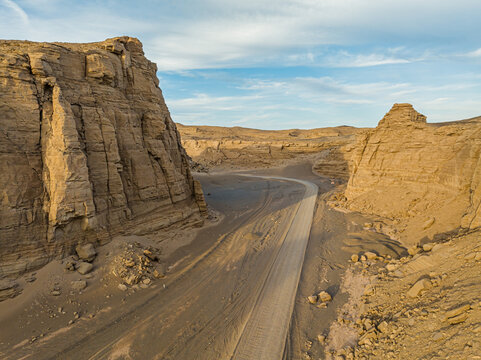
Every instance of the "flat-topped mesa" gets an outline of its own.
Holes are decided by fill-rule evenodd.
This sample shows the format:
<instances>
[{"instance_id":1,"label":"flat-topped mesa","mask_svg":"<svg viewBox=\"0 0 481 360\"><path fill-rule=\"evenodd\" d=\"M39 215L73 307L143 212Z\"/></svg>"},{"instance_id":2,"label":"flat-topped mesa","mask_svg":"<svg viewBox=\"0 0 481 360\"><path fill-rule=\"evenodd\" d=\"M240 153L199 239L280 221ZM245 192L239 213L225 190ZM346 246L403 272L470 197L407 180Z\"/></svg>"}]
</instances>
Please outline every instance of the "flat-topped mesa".
<instances>
[{"instance_id":1,"label":"flat-topped mesa","mask_svg":"<svg viewBox=\"0 0 481 360\"><path fill-rule=\"evenodd\" d=\"M415 110L411 104L406 103L402 103L398 104L396 103L384 117L380 121L378 125L379 126L404 125L402 126L417 124L426 124L426 117Z\"/></svg>"},{"instance_id":2,"label":"flat-topped mesa","mask_svg":"<svg viewBox=\"0 0 481 360\"><path fill-rule=\"evenodd\" d=\"M0 209L0 277L16 274L41 266L52 258L71 253L77 244L85 242L107 242L114 235L124 231L140 233L158 229L199 214L196 198L200 198L199 189L195 192L186 154L180 143L180 137L165 104L156 74L156 65L145 58L140 40L129 37L119 37L96 43L77 44L59 43L39 43L24 41L0 41Z\"/></svg>"}]
</instances>

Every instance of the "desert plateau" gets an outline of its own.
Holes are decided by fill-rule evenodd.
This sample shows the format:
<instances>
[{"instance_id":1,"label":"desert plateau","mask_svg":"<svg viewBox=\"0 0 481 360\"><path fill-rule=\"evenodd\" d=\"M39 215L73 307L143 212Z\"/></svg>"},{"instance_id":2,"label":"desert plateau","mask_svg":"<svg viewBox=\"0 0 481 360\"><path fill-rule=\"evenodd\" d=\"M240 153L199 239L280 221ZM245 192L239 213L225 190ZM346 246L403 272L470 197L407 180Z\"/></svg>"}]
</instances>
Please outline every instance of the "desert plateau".
<instances>
[{"instance_id":1,"label":"desert plateau","mask_svg":"<svg viewBox=\"0 0 481 360\"><path fill-rule=\"evenodd\" d=\"M481 28L475 16L481 9L475 1L461 0L459 4L373 2L285 0L274 5L265 1L240 3L231 1L141 2L136 3L0 0L0 360L88 359L129 360L258 360L481 359L481 89L479 85L481 50L473 37Z\"/></svg>"}]
</instances>

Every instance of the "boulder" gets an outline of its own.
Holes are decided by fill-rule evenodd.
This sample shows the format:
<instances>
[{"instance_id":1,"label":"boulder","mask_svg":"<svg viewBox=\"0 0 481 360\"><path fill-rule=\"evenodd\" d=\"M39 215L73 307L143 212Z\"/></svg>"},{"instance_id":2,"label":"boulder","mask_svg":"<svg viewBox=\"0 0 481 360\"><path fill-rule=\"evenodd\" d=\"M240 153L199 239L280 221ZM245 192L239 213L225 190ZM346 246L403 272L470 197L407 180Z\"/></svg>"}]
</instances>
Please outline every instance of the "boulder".
<instances>
[{"instance_id":1,"label":"boulder","mask_svg":"<svg viewBox=\"0 0 481 360\"><path fill-rule=\"evenodd\" d=\"M87 282L84 280L75 280L77 281L72 281L71 284L72 289L78 291L84 290L87 286Z\"/></svg>"},{"instance_id":2,"label":"boulder","mask_svg":"<svg viewBox=\"0 0 481 360\"><path fill-rule=\"evenodd\" d=\"M96 255L96 251L93 245L94 244L89 243L89 244L82 245L78 245L76 248L77 255L78 255L80 259L85 261L90 262L94 260Z\"/></svg>"},{"instance_id":3,"label":"boulder","mask_svg":"<svg viewBox=\"0 0 481 360\"><path fill-rule=\"evenodd\" d=\"M88 273L93 269L93 265L91 263L85 262L79 262L77 265L77 270L80 274L84 275Z\"/></svg>"}]
</instances>

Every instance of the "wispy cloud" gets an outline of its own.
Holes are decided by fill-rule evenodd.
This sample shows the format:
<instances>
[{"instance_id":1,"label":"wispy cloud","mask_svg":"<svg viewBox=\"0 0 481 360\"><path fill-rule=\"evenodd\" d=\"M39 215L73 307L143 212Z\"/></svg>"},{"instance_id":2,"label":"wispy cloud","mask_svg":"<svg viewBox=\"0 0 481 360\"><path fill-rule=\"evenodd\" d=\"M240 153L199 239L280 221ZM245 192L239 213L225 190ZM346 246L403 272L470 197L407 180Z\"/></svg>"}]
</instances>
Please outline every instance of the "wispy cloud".
<instances>
[{"instance_id":1,"label":"wispy cloud","mask_svg":"<svg viewBox=\"0 0 481 360\"><path fill-rule=\"evenodd\" d=\"M16 3L12 0L2 0L3 5L7 8L11 10L21 21L24 25L28 25L29 23L29 17L25 11Z\"/></svg>"}]
</instances>

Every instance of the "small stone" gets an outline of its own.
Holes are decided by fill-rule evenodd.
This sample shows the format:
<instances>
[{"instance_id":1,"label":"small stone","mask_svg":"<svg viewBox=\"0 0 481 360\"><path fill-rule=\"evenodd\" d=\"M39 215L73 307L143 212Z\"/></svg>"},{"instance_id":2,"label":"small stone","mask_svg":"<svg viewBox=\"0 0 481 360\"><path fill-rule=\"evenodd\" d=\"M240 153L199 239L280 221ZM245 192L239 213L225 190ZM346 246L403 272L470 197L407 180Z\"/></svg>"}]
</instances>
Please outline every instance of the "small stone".
<instances>
[{"instance_id":1,"label":"small stone","mask_svg":"<svg viewBox=\"0 0 481 360\"><path fill-rule=\"evenodd\" d=\"M409 255L413 256L417 254L421 251L421 247L420 249L417 245L410 247L408 250Z\"/></svg>"},{"instance_id":2,"label":"small stone","mask_svg":"<svg viewBox=\"0 0 481 360\"><path fill-rule=\"evenodd\" d=\"M364 253L364 256L369 260L373 260L377 259L377 254L376 254L373 252L368 251Z\"/></svg>"},{"instance_id":3,"label":"small stone","mask_svg":"<svg viewBox=\"0 0 481 360\"><path fill-rule=\"evenodd\" d=\"M144 283L142 284L149 285L151 283L151 279L147 278L142 281Z\"/></svg>"},{"instance_id":4,"label":"small stone","mask_svg":"<svg viewBox=\"0 0 481 360\"><path fill-rule=\"evenodd\" d=\"M364 255L363 254L360 258L360 260L364 262L365 261L367 260L366 256Z\"/></svg>"},{"instance_id":5,"label":"small stone","mask_svg":"<svg viewBox=\"0 0 481 360\"><path fill-rule=\"evenodd\" d=\"M72 260L66 260L64 264L64 269L70 271L75 271L76 261Z\"/></svg>"},{"instance_id":6,"label":"small stone","mask_svg":"<svg viewBox=\"0 0 481 360\"><path fill-rule=\"evenodd\" d=\"M317 339L320 344L324 344L326 337L323 335L319 334L317 337Z\"/></svg>"},{"instance_id":7,"label":"small stone","mask_svg":"<svg viewBox=\"0 0 481 360\"><path fill-rule=\"evenodd\" d=\"M423 251L428 252L432 250L435 244L433 243L427 243L423 245Z\"/></svg>"},{"instance_id":8,"label":"small stone","mask_svg":"<svg viewBox=\"0 0 481 360\"><path fill-rule=\"evenodd\" d=\"M73 290L80 291L86 288L87 286L87 282L84 280L76 280L71 282L71 286Z\"/></svg>"},{"instance_id":9,"label":"small stone","mask_svg":"<svg viewBox=\"0 0 481 360\"><path fill-rule=\"evenodd\" d=\"M323 309L328 307L328 304L324 302L320 303L317 305L317 308Z\"/></svg>"},{"instance_id":10,"label":"small stone","mask_svg":"<svg viewBox=\"0 0 481 360\"><path fill-rule=\"evenodd\" d=\"M89 262L93 261L96 255L96 251L93 245L94 244L89 243L84 245L79 245L76 247L76 251L80 259Z\"/></svg>"},{"instance_id":11,"label":"small stone","mask_svg":"<svg viewBox=\"0 0 481 360\"><path fill-rule=\"evenodd\" d=\"M429 280L427 279L422 279L418 281L408 290L407 295L408 296L413 298L419 296L422 291L428 289L431 284Z\"/></svg>"},{"instance_id":12,"label":"small stone","mask_svg":"<svg viewBox=\"0 0 481 360\"><path fill-rule=\"evenodd\" d=\"M459 315L455 317L450 318L447 320L450 325L453 325L458 324L463 322L468 318L468 314L466 313Z\"/></svg>"},{"instance_id":13,"label":"small stone","mask_svg":"<svg viewBox=\"0 0 481 360\"><path fill-rule=\"evenodd\" d=\"M57 290L53 290L51 293L51 295L56 296L60 296L61 294L61 292Z\"/></svg>"},{"instance_id":14,"label":"small stone","mask_svg":"<svg viewBox=\"0 0 481 360\"><path fill-rule=\"evenodd\" d=\"M476 253L472 252L474 253L466 254L468 255L464 256L464 260L471 260L475 259L476 255Z\"/></svg>"},{"instance_id":15,"label":"small stone","mask_svg":"<svg viewBox=\"0 0 481 360\"><path fill-rule=\"evenodd\" d=\"M394 264L387 264L386 266L386 270L390 272L392 272L396 270L399 266L400 265Z\"/></svg>"},{"instance_id":16,"label":"small stone","mask_svg":"<svg viewBox=\"0 0 481 360\"><path fill-rule=\"evenodd\" d=\"M330 302L332 299L331 295L325 291L321 291L318 295L319 300L322 302Z\"/></svg>"},{"instance_id":17,"label":"small stone","mask_svg":"<svg viewBox=\"0 0 481 360\"><path fill-rule=\"evenodd\" d=\"M308 296L308 298L307 298L309 302L310 303L312 304L316 304L318 300L318 299L317 295L311 295L313 296Z\"/></svg>"},{"instance_id":18,"label":"small stone","mask_svg":"<svg viewBox=\"0 0 481 360\"><path fill-rule=\"evenodd\" d=\"M389 326L387 322L386 321L382 321L377 327L380 332L383 333L387 333L388 331Z\"/></svg>"},{"instance_id":19,"label":"small stone","mask_svg":"<svg viewBox=\"0 0 481 360\"><path fill-rule=\"evenodd\" d=\"M73 320L69 320L68 325L71 325L75 322Z\"/></svg>"},{"instance_id":20,"label":"small stone","mask_svg":"<svg viewBox=\"0 0 481 360\"><path fill-rule=\"evenodd\" d=\"M122 291L125 291L129 288L124 284L119 284L118 287L118 289Z\"/></svg>"},{"instance_id":21,"label":"small stone","mask_svg":"<svg viewBox=\"0 0 481 360\"><path fill-rule=\"evenodd\" d=\"M471 309L471 307L469 304L465 304L467 305L464 305L446 312L445 316L445 320L447 320L450 318L452 318L464 313Z\"/></svg>"},{"instance_id":22,"label":"small stone","mask_svg":"<svg viewBox=\"0 0 481 360\"><path fill-rule=\"evenodd\" d=\"M79 262L77 265L77 270L80 274L84 275L88 273L93 269L93 265L91 263L87 262Z\"/></svg>"},{"instance_id":23,"label":"small stone","mask_svg":"<svg viewBox=\"0 0 481 360\"><path fill-rule=\"evenodd\" d=\"M351 260L354 264L355 263L359 261L359 256L357 254L353 254L352 256L351 254Z\"/></svg>"},{"instance_id":24,"label":"small stone","mask_svg":"<svg viewBox=\"0 0 481 360\"><path fill-rule=\"evenodd\" d=\"M435 218L433 217L424 222L423 227L424 230L428 229L430 227L434 224L435 220Z\"/></svg>"},{"instance_id":25,"label":"small stone","mask_svg":"<svg viewBox=\"0 0 481 360\"><path fill-rule=\"evenodd\" d=\"M477 252L475 258L476 261L480 261L481 259L481 252Z\"/></svg>"},{"instance_id":26,"label":"small stone","mask_svg":"<svg viewBox=\"0 0 481 360\"><path fill-rule=\"evenodd\" d=\"M442 340L444 338L444 334L440 332L436 332L432 337L433 340L436 341Z\"/></svg>"},{"instance_id":27,"label":"small stone","mask_svg":"<svg viewBox=\"0 0 481 360\"><path fill-rule=\"evenodd\" d=\"M62 313L63 309L62 307L58 307L57 311L60 313Z\"/></svg>"}]
</instances>

